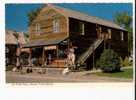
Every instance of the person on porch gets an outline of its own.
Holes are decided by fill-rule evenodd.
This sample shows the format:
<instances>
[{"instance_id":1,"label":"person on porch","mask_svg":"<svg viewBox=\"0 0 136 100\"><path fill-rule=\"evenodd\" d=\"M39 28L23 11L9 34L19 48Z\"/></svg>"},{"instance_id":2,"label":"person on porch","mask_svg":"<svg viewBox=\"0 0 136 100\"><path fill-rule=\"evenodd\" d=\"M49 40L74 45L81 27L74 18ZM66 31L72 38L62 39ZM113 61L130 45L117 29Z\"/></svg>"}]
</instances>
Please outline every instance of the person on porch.
<instances>
[{"instance_id":1,"label":"person on porch","mask_svg":"<svg viewBox=\"0 0 136 100\"><path fill-rule=\"evenodd\" d=\"M70 47L68 51L67 60L68 58L68 65L69 65L71 69L75 69L75 58L76 60L75 49L78 47L73 46L71 42Z\"/></svg>"},{"instance_id":2,"label":"person on porch","mask_svg":"<svg viewBox=\"0 0 136 100\"><path fill-rule=\"evenodd\" d=\"M48 56L48 64L51 64L52 57L50 53Z\"/></svg>"}]
</instances>

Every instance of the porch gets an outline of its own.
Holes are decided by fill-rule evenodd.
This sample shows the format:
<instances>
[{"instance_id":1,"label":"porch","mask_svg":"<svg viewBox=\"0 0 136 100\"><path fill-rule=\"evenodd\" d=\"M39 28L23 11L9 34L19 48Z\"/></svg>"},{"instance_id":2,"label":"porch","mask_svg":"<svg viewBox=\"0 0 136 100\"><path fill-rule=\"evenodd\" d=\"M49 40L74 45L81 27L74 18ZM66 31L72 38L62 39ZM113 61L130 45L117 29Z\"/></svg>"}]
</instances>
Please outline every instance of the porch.
<instances>
[{"instance_id":1,"label":"porch","mask_svg":"<svg viewBox=\"0 0 136 100\"><path fill-rule=\"evenodd\" d=\"M26 66L31 66L33 67L38 66L42 67L40 66L44 67L49 68L47 67L52 68L65 68L65 66L67 63L67 55L69 46L68 39L63 39L65 40L47 41L43 43L42 39L41 41L32 41L28 44L23 47L23 49L27 49L25 48L29 49L29 53L28 54L29 56L27 57L28 61L27 59L28 65Z\"/></svg>"}]
</instances>

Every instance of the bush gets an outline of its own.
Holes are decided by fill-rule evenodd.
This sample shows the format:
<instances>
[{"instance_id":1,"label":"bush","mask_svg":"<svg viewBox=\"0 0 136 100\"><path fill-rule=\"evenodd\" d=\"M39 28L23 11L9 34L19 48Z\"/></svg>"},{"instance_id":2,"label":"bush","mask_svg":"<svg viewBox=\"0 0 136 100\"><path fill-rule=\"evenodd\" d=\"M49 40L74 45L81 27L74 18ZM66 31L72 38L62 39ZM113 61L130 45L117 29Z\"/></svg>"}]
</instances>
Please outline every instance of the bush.
<instances>
[{"instance_id":1,"label":"bush","mask_svg":"<svg viewBox=\"0 0 136 100\"><path fill-rule=\"evenodd\" d=\"M132 65L132 63L129 59L128 57L125 57L124 61L120 56L120 66L123 67L127 67Z\"/></svg>"},{"instance_id":2,"label":"bush","mask_svg":"<svg viewBox=\"0 0 136 100\"><path fill-rule=\"evenodd\" d=\"M120 71L120 60L118 54L117 56L117 52L116 54L113 50L109 49L105 49L101 55L99 60L98 60L96 64L97 64L98 68L99 66L101 70L102 69L103 72L111 72Z\"/></svg>"}]
</instances>

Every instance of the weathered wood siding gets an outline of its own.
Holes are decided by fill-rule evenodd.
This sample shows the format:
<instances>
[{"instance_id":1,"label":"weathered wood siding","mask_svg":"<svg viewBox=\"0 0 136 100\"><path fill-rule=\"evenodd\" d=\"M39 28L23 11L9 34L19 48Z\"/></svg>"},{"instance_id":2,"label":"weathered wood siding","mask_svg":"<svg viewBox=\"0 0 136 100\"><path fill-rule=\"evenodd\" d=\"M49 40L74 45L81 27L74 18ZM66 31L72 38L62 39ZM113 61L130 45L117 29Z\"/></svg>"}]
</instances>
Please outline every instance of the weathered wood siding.
<instances>
[{"instance_id":1,"label":"weathered wood siding","mask_svg":"<svg viewBox=\"0 0 136 100\"><path fill-rule=\"evenodd\" d=\"M29 28L30 36L30 42L31 40L40 39L51 39L55 38L66 37L68 32L67 31L67 18L59 13L53 9L47 8L47 7L44 9L42 9L37 17L32 23ZM53 30L53 19L55 19L56 17L59 21L59 32L54 33ZM40 34L38 33L36 33L36 24L39 24L40 26Z\"/></svg>"},{"instance_id":2,"label":"weathered wood siding","mask_svg":"<svg viewBox=\"0 0 136 100\"><path fill-rule=\"evenodd\" d=\"M110 27L100 26L101 28L101 33L103 34L107 34L106 43L106 48L108 48L113 49L116 53L117 51L118 55L124 58L126 56L128 56L128 33L125 31L120 30L111 28ZM108 29L111 29L111 37L109 40L108 36L109 38L108 34L109 36ZM123 36L123 41L121 37L121 33L122 31L124 35Z\"/></svg>"},{"instance_id":3,"label":"weathered wood siding","mask_svg":"<svg viewBox=\"0 0 136 100\"><path fill-rule=\"evenodd\" d=\"M108 40L108 44L109 44L111 49L113 49L116 53L117 51L118 55L124 58L126 56L128 56L128 36L127 32L123 31L122 30L123 34L124 34L123 37L124 35L123 40L121 40L121 36L120 32L122 31L119 30L114 30L116 29L112 30L112 33L111 38L112 39Z\"/></svg>"},{"instance_id":4,"label":"weathered wood siding","mask_svg":"<svg viewBox=\"0 0 136 100\"><path fill-rule=\"evenodd\" d=\"M96 38L97 36L96 32L97 34L96 29L96 24L91 23L79 20L71 18L69 20L69 32L70 34L68 35L73 36L77 36L81 35L79 27L79 23L83 23L84 25L84 34L85 32L84 36L90 36L87 38Z\"/></svg>"}]
</instances>

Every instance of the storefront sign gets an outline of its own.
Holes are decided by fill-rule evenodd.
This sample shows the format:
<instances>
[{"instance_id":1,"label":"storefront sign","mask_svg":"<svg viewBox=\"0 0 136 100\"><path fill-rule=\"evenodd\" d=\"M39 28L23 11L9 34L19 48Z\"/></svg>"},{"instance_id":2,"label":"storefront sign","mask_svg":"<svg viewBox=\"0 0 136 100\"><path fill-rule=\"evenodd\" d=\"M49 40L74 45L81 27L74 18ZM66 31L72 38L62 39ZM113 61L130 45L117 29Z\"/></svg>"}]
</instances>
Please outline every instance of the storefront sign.
<instances>
[{"instance_id":1,"label":"storefront sign","mask_svg":"<svg viewBox=\"0 0 136 100\"><path fill-rule=\"evenodd\" d=\"M44 47L44 50L52 50L58 48L55 46L48 46Z\"/></svg>"}]
</instances>

